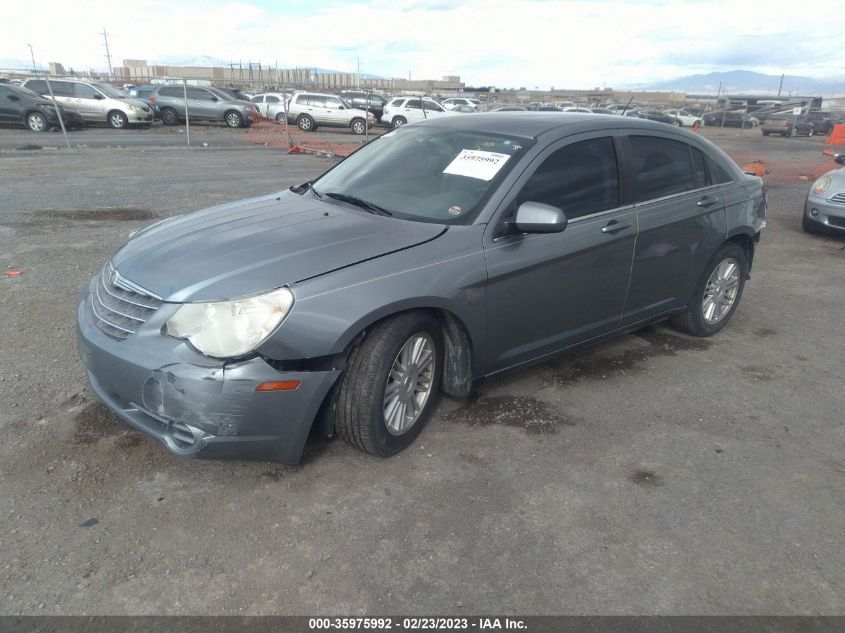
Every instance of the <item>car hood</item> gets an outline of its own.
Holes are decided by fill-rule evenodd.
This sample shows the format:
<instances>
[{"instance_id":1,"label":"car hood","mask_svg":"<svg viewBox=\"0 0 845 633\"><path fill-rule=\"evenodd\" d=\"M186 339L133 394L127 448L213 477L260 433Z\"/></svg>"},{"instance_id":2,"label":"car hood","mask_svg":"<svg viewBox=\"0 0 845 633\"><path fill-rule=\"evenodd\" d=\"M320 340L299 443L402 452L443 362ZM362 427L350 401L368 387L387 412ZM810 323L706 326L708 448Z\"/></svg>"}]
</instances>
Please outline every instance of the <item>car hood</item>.
<instances>
[{"instance_id":1,"label":"car hood","mask_svg":"<svg viewBox=\"0 0 845 633\"><path fill-rule=\"evenodd\" d=\"M231 203L161 221L137 233L113 256L112 263L122 277L168 301L178 302L229 299L254 294L297 282L435 239L447 229L443 225L402 220L376 215L317 200L307 193L303 196L287 191Z\"/></svg>"}]
</instances>

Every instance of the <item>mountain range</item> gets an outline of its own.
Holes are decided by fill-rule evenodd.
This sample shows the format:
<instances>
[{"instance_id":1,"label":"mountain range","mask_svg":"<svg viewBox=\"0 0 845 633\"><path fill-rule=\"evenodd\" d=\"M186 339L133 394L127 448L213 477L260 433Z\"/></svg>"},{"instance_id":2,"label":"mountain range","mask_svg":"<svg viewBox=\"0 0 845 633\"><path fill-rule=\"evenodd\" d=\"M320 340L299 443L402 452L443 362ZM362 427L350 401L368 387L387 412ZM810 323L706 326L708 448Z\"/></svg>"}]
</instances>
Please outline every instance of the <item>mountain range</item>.
<instances>
[{"instance_id":1,"label":"mountain range","mask_svg":"<svg viewBox=\"0 0 845 633\"><path fill-rule=\"evenodd\" d=\"M643 90L676 91L692 94L699 93L716 94L719 89L732 93L759 93L777 95L781 80L781 75L768 74L745 70L731 71L689 75L663 81L636 85L629 87ZM798 94L805 96L828 96L845 94L845 77L817 78L788 74L783 77L781 95Z\"/></svg>"}]
</instances>

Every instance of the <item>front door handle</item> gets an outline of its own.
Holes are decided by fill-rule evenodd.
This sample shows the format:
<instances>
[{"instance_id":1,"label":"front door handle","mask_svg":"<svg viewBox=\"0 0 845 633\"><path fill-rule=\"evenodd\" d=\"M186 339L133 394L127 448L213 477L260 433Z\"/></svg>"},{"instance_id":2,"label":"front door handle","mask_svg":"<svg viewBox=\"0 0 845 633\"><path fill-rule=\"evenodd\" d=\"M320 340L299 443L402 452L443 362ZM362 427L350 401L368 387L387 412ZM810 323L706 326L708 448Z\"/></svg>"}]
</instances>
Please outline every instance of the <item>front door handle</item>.
<instances>
[{"instance_id":1,"label":"front door handle","mask_svg":"<svg viewBox=\"0 0 845 633\"><path fill-rule=\"evenodd\" d=\"M626 222L621 222L613 220L606 225L601 229L602 232L608 234L614 234L622 230L630 227L632 223Z\"/></svg>"},{"instance_id":2,"label":"front door handle","mask_svg":"<svg viewBox=\"0 0 845 633\"><path fill-rule=\"evenodd\" d=\"M717 198L713 196L705 196L698 200L697 205L700 207L709 207L718 202Z\"/></svg>"}]
</instances>

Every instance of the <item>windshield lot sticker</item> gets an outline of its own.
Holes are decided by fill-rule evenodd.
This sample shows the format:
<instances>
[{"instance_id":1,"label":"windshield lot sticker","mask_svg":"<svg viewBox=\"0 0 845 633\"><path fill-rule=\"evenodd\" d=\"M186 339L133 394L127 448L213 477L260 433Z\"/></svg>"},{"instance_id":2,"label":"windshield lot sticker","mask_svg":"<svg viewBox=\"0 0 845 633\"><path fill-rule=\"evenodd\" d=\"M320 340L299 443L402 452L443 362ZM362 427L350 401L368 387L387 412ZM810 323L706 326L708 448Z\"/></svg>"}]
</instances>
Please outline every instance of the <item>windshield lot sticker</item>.
<instances>
[{"instance_id":1,"label":"windshield lot sticker","mask_svg":"<svg viewBox=\"0 0 845 633\"><path fill-rule=\"evenodd\" d=\"M462 208L459 206L451 206L448 210L448 214L455 216L460 215L462 212Z\"/></svg>"},{"instance_id":2,"label":"windshield lot sticker","mask_svg":"<svg viewBox=\"0 0 845 633\"><path fill-rule=\"evenodd\" d=\"M509 155L494 152L463 149L444 170L443 174L459 175L489 181L494 177L510 157Z\"/></svg>"}]
</instances>

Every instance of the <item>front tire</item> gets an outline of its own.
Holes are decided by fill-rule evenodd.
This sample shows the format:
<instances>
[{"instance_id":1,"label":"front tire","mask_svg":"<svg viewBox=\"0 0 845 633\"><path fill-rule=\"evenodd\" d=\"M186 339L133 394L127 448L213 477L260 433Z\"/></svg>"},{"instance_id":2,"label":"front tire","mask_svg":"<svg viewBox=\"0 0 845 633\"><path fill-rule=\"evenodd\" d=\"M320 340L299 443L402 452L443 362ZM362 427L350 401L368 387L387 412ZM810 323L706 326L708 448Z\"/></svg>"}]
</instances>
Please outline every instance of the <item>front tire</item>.
<instances>
[{"instance_id":1,"label":"front tire","mask_svg":"<svg viewBox=\"0 0 845 633\"><path fill-rule=\"evenodd\" d=\"M26 122L27 126L31 131L38 132L45 132L48 128L48 124L46 116L39 112L29 112L26 117Z\"/></svg>"},{"instance_id":2,"label":"front tire","mask_svg":"<svg viewBox=\"0 0 845 633\"><path fill-rule=\"evenodd\" d=\"M161 109L160 114L163 124L171 126L178 125L179 121L177 113L173 108L166 107Z\"/></svg>"},{"instance_id":3,"label":"front tire","mask_svg":"<svg viewBox=\"0 0 845 633\"><path fill-rule=\"evenodd\" d=\"M695 287L690 304L684 313L673 318L672 323L679 329L695 336L706 337L717 333L729 322L739 304L748 273L748 261L744 250L735 242L727 242L718 249L705 268Z\"/></svg>"},{"instance_id":4,"label":"front tire","mask_svg":"<svg viewBox=\"0 0 845 633\"><path fill-rule=\"evenodd\" d=\"M401 127L407 123L407 121L404 117L398 116L393 119L392 124L392 128L397 130L400 126Z\"/></svg>"},{"instance_id":5,"label":"front tire","mask_svg":"<svg viewBox=\"0 0 845 633\"><path fill-rule=\"evenodd\" d=\"M369 332L363 342L351 352L337 391L334 404L335 430L340 438L362 451L382 457L393 455L411 444L423 428L436 404L443 365L443 346L440 324L432 315L422 312L408 312L381 322Z\"/></svg>"},{"instance_id":6,"label":"front tire","mask_svg":"<svg viewBox=\"0 0 845 633\"><path fill-rule=\"evenodd\" d=\"M306 115L301 115L297 120L297 124L299 128L303 131L308 132L314 131L316 128L314 121L310 116Z\"/></svg>"},{"instance_id":7,"label":"front tire","mask_svg":"<svg viewBox=\"0 0 845 633\"><path fill-rule=\"evenodd\" d=\"M284 124L285 118L285 116L283 112L282 113L278 113L275 118L276 122L279 124Z\"/></svg>"},{"instance_id":8,"label":"front tire","mask_svg":"<svg viewBox=\"0 0 845 633\"><path fill-rule=\"evenodd\" d=\"M364 135L366 131L366 122L362 119L356 119L351 122L350 127L353 133L357 135Z\"/></svg>"},{"instance_id":9,"label":"front tire","mask_svg":"<svg viewBox=\"0 0 845 633\"><path fill-rule=\"evenodd\" d=\"M227 126L231 128L239 128L243 126L244 120L240 113L233 111L228 111L225 115L224 119Z\"/></svg>"},{"instance_id":10,"label":"front tire","mask_svg":"<svg viewBox=\"0 0 845 633\"><path fill-rule=\"evenodd\" d=\"M110 126L115 129L123 129L127 127L128 123L128 119L126 115L122 112L117 110L109 113L107 119Z\"/></svg>"}]
</instances>

